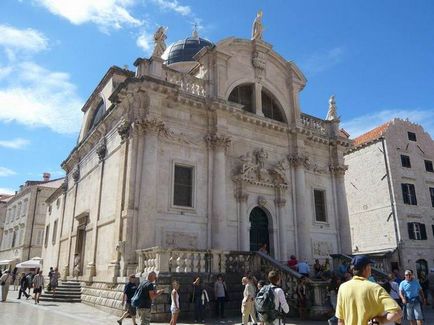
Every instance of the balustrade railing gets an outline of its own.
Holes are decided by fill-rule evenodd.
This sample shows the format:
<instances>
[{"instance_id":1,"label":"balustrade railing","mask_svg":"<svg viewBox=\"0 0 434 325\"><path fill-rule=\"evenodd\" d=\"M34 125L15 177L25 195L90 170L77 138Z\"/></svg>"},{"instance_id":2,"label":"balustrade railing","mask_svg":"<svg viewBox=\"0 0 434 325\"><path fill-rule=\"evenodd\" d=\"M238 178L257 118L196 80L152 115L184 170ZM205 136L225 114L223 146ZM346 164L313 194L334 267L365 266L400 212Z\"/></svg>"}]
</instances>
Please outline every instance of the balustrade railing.
<instances>
[{"instance_id":1,"label":"balustrade railing","mask_svg":"<svg viewBox=\"0 0 434 325\"><path fill-rule=\"evenodd\" d=\"M328 127L327 122L323 120L313 116L307 114L301 113L300 116L302 126L310 130L315 133L316 133L320 135L328 135Z\"/></svg>"},{"instance_id":2,"label":"balustrade railing","mask_svg":"<svg viewBox=\"0 0 434 325\"><path fill-rule=\"evenodd\" d=\"M206 81L187 74L176 71L165 66L166 81L178 85L182 91L194 95L204 97L206 96Z\"/></svg>"}]
</instances>

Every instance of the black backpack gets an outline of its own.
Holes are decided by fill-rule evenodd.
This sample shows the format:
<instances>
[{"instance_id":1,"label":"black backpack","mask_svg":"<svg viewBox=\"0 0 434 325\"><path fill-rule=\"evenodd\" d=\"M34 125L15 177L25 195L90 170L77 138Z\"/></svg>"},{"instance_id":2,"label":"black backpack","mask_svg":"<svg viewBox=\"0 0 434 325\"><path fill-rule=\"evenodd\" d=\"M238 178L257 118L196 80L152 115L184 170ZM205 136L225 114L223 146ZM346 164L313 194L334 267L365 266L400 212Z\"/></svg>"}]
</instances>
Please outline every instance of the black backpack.
<instances>
[{"instance_id":1,"label":"black backpack","mask_svg":"<svg viewBox=\"0 0 434 325\"><path fill-rule=\"evenodd\" d=\"M147 304L149 304L150 300L151 300L149 296L150 286L149 287L150 281L146 280L140 284L131 300L131 305L136 308L145 308Z\"/></svg>"},{"instance_id":2,"label":"black backpack","mask_svg":"<svg viewBox=\"0 0 434 325\"><path fill-rule=\"evenodd\" d=\"M275 286L271 285L267 285L263 287L258 293L255 299L255 307L259 315L261 320L267 322L272 322L277 319L279 314L275 307L275 297L274 290Z\"/></svg>"}]
</instances>

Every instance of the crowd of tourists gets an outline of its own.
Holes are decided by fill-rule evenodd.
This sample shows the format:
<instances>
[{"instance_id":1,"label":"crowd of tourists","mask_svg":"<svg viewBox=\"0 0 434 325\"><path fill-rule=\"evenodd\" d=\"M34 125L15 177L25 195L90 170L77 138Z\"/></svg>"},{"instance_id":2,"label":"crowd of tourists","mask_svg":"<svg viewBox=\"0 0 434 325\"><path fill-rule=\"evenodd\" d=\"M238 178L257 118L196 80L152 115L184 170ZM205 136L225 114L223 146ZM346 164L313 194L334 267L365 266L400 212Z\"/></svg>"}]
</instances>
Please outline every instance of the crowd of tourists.
<instances>
[{"instance_id":1,"label":"crowd of tourists","mask_svg":"<svg viewBox=\"0 0 434 325\"><path fill-rule=\"evenodd\" d=\"M45 282L42 270L37 269L26 273L24 272L19 273L17 267L12 270L6 270L0 274L1 299L2 303L6 301L9 293L10 285L16 291L18 287L18 295L16 299L20 299L23 294L28 300L31 296L31 291L33 287L33 297L35 304L39 304L41 295L44 288L44 282ZM60 274L56 266L56 268L51 267L48 275L49 279L47 290L51 291L55 294Z\"/></svg>"}]
</instances>

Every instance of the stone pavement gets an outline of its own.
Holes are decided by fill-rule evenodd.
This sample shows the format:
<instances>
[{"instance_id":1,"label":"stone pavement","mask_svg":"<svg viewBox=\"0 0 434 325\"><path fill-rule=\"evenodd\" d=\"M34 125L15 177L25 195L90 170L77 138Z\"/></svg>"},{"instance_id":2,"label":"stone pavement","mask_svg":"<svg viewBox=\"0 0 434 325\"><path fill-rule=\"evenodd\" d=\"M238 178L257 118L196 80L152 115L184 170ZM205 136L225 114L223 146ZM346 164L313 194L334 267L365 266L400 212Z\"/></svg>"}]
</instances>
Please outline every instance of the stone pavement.
<instances>
[{"instance_id":1,"label":"stone pavement","mask_svg":"<svg viewBox=\"0 0 434 325\"><path fill-rule=\"evenodd\" d=\"M53 325L57 324L66 325L105 325L110 324L117 325L117 317L94 308L81 303L77 303L73 304L69 303L47 302L42 302L38 305L35 305L32 299L27 300L23 299L17 301L16 297L17 293L13 291L9 293L8 300L4 303L0 303L0 324L3 325ZM328 322L322 321L309 321L287 320L284 324L291 325L324 325ZM206 324L214 324L231 325L240 324L241 318L234 318L220 322L213 320L207 321ZM429 306L425 307L426 325L434 325L434 310ZM128 325L132 324L131 319L127 319L122 323ZM190 323L178 322L179 325L192 324ZM162 323L151 323L158 325L164 324Z\"/></svg>"}]
</instances>

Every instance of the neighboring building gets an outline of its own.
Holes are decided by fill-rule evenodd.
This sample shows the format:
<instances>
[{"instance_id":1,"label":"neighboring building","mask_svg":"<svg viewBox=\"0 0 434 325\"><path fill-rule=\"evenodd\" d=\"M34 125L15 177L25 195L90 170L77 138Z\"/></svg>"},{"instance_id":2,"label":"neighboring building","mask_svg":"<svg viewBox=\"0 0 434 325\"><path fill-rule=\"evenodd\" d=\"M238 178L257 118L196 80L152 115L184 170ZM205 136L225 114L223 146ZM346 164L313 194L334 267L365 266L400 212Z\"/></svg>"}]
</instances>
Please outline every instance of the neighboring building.
<instances>
[{"instance_id":1,"label":"neighboring building","mask_svg":"<svg viewBox=\"0 0 434 325\"><path fill-rule=\"evenodd\" d=\"M354 139L354 145L345 156L345 163L349 166L345 179L350 220L353 253L367 253L378 257L378 261L383 264L384 269L388 271L395 267L426 271L434 267L434 171L433 167L434 157L434 143L429 134L424 131L422 127L407 120L394 119Z\"/></svg>"},{"instance_id":2,"label":"neighboring building","mask_svg":"<svg viewBox=\"0 0 434 325\"><path fill-rule=\"evenodd\" d=\"M6 203L6 216L3 225L4 231L2 240L0 244L0 260L12 260L16 262L24 261L37 256L40 257L42 252L42 245L46 213L46 200L63 182L63 178L54 180L50 180L50 174L45 172L42 181L27 181L21 186L19 191Z\"/></svg>"},{"instance_id":3,"label":"neighboring building","mask_svg":"<svg viewBox=\"0 0 434 325\"><path fill-rule=\"evenodd\" d=\"M13 196L14 195L4 194L0 194L0 244L2 241L4 229L4 222L6 217L7 207L6 209L7 203ZM0 258L0 267L1 269L1 265L8 265L4 260L3 262Z\"/></svg>"},{"instance_id":4,"label":"neighboring building","mask_svg":"<svg viewBox=\"0 0 434 325\"><path fill-rule=\"evenodd\" d=\"M55 267L59 265L58 256L59 256L60 240L60 234L64 204L64 197L65 187L61 186L54 191L46 200L46 215L44 237L42 253L44 274L48 274L50 267Z\"/></svg>"},{"instance_id":5,"label":"neighboring building","mask_svg":"<svg viewBox=\"0 0 434 325\"><path fill-rule=\"evenodd\" d=\"M110 68L82 108L84 115L78 143L62 165L67 173L67 190L50 198L52 218L49 222L50 234L56 219L59 230L53 247L51 236L47 240L47 255L53 266L58 265L62 274L72 276L75 270L81 280L111 282L121 276L143 270L138 268L137 250L151 247L256 251L263 242L269 244L270 254L278 260L287 260L292 253L311 262L315 258L325 259L332 252L351 253L350 238L344 181L343 152L351 145L348 135L340 131L334 98L330 102L326 120L301 113L299 94L306 84L306 79L294 63L283 58L257 35L252 39L227 38L215 44L201 38L196 33L168 48L161 59L164 48L164 29L155 34L156 45L151 59L136 59L137 73L115 67Z\"/></svg>"}]
</instances>

